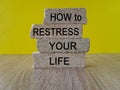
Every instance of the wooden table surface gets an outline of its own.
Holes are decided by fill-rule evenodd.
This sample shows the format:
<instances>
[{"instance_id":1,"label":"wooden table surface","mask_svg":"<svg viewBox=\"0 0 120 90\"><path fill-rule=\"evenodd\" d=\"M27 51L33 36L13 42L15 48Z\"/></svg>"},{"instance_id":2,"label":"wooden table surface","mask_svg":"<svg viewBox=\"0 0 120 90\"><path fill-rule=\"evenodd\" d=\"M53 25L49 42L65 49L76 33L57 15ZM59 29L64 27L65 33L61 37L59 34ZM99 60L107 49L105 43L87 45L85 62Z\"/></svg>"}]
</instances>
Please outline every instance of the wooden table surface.
<instances>
[{"instance_id":1,"label":"wooden table surface","mask_svg":"<svg viewBox=\"0 0 120 90\"><path fill-rule=\"evenodd\" d=\"M33 69L32 64L33 66L33 62L32 55L0 55L0 90L120 90L120 54L90 54L86 56L86 67L81 69L79 68L63 68L41 69Z\"/></svg>"}]
</instances>

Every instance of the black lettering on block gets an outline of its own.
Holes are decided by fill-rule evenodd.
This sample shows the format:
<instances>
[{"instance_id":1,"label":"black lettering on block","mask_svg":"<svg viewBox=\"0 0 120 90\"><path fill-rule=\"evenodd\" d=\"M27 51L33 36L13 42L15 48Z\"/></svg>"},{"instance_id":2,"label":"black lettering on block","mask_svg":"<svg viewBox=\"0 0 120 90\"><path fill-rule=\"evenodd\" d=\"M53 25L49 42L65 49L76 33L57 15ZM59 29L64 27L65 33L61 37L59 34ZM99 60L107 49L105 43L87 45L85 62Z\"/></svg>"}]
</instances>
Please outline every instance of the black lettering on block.
<instances>
[{"instance_id":1,"label":"black lettering on block","mask_svg":"<svg viewBox=\"0 0 120 90\"><path fill-rule=\"evenodd\" d=\"M70 65L69 62L69 57L64 57L64 65Z\"/></svg>"},{"instance_id":2,"label":"black lettering on block","mask_svg":"<svg viewBox=\"0 0 120 90\"><path fill-rule=\"evenodd\" d=\"M63 48L63 44L61 42L57 42L56 44L56 48L57 50L61 50Z\"/></svg>"},{"instance_id":3,"label":"black lettering on block","mask_svg":"<svg viewBox=\"0 0 120 90\"><path fill-rule=\"evenodd\" d=\"M38 28L33 28L33 35L38 35Z\"/></svg>"},{"instance_id":4,"label":"black lettering on block","mask_svg":"<svg viewBox=\"0 0 120 90\"><path fill-rule=\"evenodd\" d=\"M54 62L53 64L50 56L49 61L50 65L54 65Z\"/></svg>"},{"instance_id":5,"label":"black lettering on block","mask_svg":"<svg viewBox=\"0 0 120 90\"><path fill-rule=\"evenodd\" d=\"M71 42L71 51L73 47L76 51L77 48L76 47L76 42Z\"/></svg>"},{"instance_id":6,"label":"black lettering on block","mask_svg":"<svg viewBox=\"0 0 120 90\"><path fill-rule=\"evenodd\" d=\"M49 64L52 65L70 65L69 62L69 57L54 57L53 61L51 57L49 59Z\"/></svg>"},{"instance_id":7,"label":"black lettering on block","mask_svg":"<svg viewBox=\"0 0 120 90\"><path fill-rule=\"evenodd\" d=\"M54 44L55 46L55 41L54 43L49 42L49 46L50 44L52 51L53 49Z\"/></svg>"},{"instance_id":8,"label":"black lettering on block","mask_svg":"<svg viewBox=\"0 0 120 90\"><path fill-rule=\"evenodd\" d=\"M62 21L62 20L66 21L70 21L71 19L72 13L50 13L50 21Z\"/></svg>"},{"instance_id":9,"label":"black lettering on block","mask_svg":"<svg viewBox=\"0 0 120 90\"><path fill-rule=\"evenodd\" d=\"M51 21L56 21L56 13L50 13L50 21ZM53 20L53 19L54 19L55 20Z\"/></svg>"}]
</instances>

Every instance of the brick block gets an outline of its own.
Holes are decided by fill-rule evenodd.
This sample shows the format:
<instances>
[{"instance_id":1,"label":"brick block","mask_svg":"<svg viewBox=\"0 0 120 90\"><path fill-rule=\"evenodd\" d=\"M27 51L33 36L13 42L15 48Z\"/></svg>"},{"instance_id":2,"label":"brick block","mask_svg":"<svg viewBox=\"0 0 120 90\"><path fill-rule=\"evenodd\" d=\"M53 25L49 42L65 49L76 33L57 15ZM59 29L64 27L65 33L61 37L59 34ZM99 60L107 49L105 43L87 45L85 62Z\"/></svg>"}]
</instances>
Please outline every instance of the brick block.
<instances>
[{"instance_id":1,"label":"brick block","mask_svg":"<svg viewBox=\"0 0 120 90\"><path fill-rule=\"evenodd\" d=\"M84 8L69 8L61 9L57 8L59 9L46 9L45 11L45 15L44 24L58 24L62 23L67 24L65 23L69 24L67 23L74 24L81 24L79 23L86 24L87 23L86 14L86 9Z\"/></svg>"},{"instance_id":2,"label":"brick block","mask_svg":"<svg viewBox=\"0 0 120 90\"><path fill-rule=\"evenodd\" d=\"M61 53L68 52L87 52L89 49L90 43L89 39L82 38L74 39L60 39L56 38L54 39L38 39L37 44L38 51L41 52L45 53L46 51L46 53L49 52L63 52Z\"/></svg>"},{"instance_id":3,"label":"brick block","mask_svg":"<svg viewBox=\"0 0 120 90\"><path fill-rule=\"evenodd\" d=\"M35 69L39 68L43 68L58 67L84 67L85 65L85 53L43 53L35 52L33 53L34 63L34 68L37 68Z\"/></svg>"},{"instance_id":4,"label":"brick block","mask_svg":"<svg viewBox=\"0 0 120 90\"><path fill-rule=\"evenodd\" d=\"M44 25L40 25L34 24L36 25L32 25L31 32L31 36L30 34L31 38L38 38L36 39L41 38L81 38L82 36L82 24L58 24L54 25L52 24Z\"/></svg>"}]
</instances>

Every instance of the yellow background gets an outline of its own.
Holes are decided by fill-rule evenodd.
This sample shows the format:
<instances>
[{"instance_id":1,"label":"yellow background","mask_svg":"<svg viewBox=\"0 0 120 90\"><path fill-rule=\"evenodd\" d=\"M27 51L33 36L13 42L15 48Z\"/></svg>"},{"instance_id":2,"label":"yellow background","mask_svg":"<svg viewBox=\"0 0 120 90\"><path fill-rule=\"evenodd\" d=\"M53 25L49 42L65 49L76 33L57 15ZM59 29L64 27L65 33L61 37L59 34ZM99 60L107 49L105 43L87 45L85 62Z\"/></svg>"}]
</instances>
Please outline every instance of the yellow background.
<instances>
[{"instance_id":1,"label":"yellow background","mask_svg":"<svg viewBox=\"0 0 120 90\"><path fill-rule=\"evenodd\" d=\"M81 8L86 8L87 12L88 24L83 26L84 30L83 37L87 37L90 38L91 42L90 49L89 53L120 53L120 0L0 0L0 54L30 54L35 51L37 51L36 46L36 40L34 39L30 39L30 29L32 24L42 24L44 16L44 9L47 8L78 8L83 7Z\"/></svg>"}]
</instances>

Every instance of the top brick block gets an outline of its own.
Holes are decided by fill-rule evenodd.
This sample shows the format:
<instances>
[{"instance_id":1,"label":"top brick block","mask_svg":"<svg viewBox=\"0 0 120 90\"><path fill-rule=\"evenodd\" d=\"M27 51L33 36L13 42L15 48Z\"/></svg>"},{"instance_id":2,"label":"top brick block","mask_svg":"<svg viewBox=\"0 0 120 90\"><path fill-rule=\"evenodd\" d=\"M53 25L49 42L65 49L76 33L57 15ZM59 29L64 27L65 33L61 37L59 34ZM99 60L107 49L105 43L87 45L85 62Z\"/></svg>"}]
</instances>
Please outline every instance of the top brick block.
<instances>
[{"instance_id":1,"label":"top brick block","mask_svg":"<svg viewBox=\"0 0 120 90\"><path fill-rule=\"evenodd\" d=\"M46 9L45 12L44 24L86 24L87 22L86 13L86 9L84 8L66 8L64 9Z\"/></svg>"}]
</instances>

